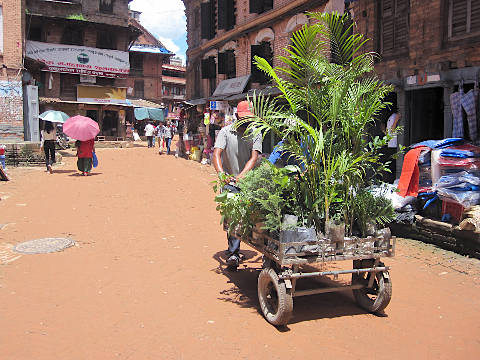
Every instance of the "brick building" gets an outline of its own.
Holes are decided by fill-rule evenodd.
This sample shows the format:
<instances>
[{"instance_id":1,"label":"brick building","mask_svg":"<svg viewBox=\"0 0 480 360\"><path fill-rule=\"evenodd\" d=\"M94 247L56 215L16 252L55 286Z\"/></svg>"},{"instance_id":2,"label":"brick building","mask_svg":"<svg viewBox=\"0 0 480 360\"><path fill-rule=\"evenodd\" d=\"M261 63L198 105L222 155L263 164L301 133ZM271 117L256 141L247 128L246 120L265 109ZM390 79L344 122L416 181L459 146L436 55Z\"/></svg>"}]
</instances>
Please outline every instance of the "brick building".
<instances>
[{"instance_id":1,"label":"brick building","mask_svg":"<svg viewBox=\"0 0 480 360\"><path fill-rule=\"evenodd\" d=\"M185 101L186 85L186 69L181 62L179 63L169 58L169 63L162 64L162 99L168 111L168 119L173 120L178 120L180 109L179 105Z\"/></svg>"},{"instance_id":2,"label":"brick building","mask_svg":"<svg viewBox=\"0 0 480 360\"><path fill-rule=\"evenodd\" d=\"M23 140L24 136L23 111L22 71L23 65L23 42L24 20L24 0L0 0L0 61L1 65L0 72L0 141L14 141Z\"/></svg>"},{"instance_id":3,"label":"brick building","mask_svg":"<svg viewBox=\"0 0 480 360\"><path fill-rule=\"evenodd\" d=\"M305 13L313 11L344 11L344 0L232 0L183 0L186 8L187 24L188 61L187 66L187 99L193 104L200 104L210 99L237 101L245 97L244 93L250 89L265 88L268 84L264 74L252 65L252 59L256 55L266 58L274 65L278 65L278 56L286 54L283 49L288 46L292 33L308 21ZM234 82L238 85L233 91L218 91L212 96L218 86L229 89ZM234 78L228 82L220 82Z\"/></svg>"},{"instance_id":4,"label":"brick building","mask_svg":"<svg viewBox=\"0 0 480 360\"><path fill-rule=\"evenodd\" d=\"M101 135L114 138L125 136L125 121L133 115L132 106L126 102L127 80L130 67L128 49L140 34L139 30L129 24L128 0L80 0L64 1L26 0L26 24L25 28L26 46L25 65L27 72L23 82L37 85L40 98L40 112L50 109L61 110L70 115L83 114L99 122Z\"/></svg>"},{"instance_id":5,"label":"brick building","mask_svg":"<svg viewBox=\"0 0 480 360\"><path fill-rule=\"evenodd\" d=\"M402 117L403 135L399 138L401 144L407 145L428 139L439 139L452 136L452 112L449 95L457 91L463 82L464 94L472 89L480 74L480 0L359 0L351 4L352 13L358 26L358 30L372 40L366 50L379 52L380 58L375 67L378 74L387 82L395 86L395 93L388 98L397 104ZM398 163L397 170L402 166ZM468 130L465 137L469 137Z\"/></svg>"},{"instance_id":6,"label":"brick building","mask_svg":"<svg viewBox=\"0 0 480 360\"><path fill-rule=\"evenodd\" d=\"M167 50L164 45L139 23L139 18L140 12L134 11L130 11L130 24L135 27L141 30L141 34L139 37L129 49L130 65L130 73L127 81L128 89L128 97L135 99L144 99L162 104L162 65L169 62L169 58L175 54Z\"/></svg>"}]
</instances>

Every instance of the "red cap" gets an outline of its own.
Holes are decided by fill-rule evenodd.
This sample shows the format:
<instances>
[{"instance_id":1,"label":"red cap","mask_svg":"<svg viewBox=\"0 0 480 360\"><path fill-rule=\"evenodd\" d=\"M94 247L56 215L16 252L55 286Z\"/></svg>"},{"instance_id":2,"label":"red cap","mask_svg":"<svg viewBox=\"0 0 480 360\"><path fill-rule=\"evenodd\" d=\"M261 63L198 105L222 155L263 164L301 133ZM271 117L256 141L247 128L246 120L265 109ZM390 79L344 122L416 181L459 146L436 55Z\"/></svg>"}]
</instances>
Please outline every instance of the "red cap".
<instances>
[{"instance_id":1,"label":"red cap","mask_svg":"<svg viewBox=\"0 0 480 360\"><path fill-rule=\"evenodd\" d=\"M250 102L246 101L242 101L238 103L237 108L237 112L238 118L241 118L250 116L254 116L254 115L250 110L252 107L253 109L253 104Z\"/></svg>"}]
</instances>

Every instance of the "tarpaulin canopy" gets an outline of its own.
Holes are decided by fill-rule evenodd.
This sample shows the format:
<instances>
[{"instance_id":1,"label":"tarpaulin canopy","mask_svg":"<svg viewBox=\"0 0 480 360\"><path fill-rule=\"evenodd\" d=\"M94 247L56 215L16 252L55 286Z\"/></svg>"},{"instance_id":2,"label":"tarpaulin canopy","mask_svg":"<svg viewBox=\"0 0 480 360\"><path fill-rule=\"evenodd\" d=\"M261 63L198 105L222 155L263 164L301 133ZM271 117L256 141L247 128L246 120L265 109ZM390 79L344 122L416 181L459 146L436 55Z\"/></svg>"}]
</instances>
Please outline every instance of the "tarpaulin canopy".
<instances>
[{"instance_id":1,"label":"tarpaulin canopy","mask_svg":"<svg viewBox=\"0 0 480 360\"><path fill-rule=\"evenodd\" d=\"M138 120L143 120L148 119L156 121L164 121L164 113L163 109L139 107L134 109L135 118Z\"/></svg>"}]
</instances>

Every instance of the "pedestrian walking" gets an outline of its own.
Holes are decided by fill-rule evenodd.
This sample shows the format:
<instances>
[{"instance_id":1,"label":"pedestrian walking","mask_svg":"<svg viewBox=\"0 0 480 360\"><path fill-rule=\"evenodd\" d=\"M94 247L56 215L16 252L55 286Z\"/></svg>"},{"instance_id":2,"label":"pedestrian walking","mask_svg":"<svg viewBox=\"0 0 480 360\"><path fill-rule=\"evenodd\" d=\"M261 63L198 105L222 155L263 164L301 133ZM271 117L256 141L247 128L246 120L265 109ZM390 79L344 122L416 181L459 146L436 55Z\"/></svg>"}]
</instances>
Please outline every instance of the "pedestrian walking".
<instances>
[{"instance_id":1,"label":"pedestrian walking","mask_svg":"<svg viewBox=\"0 0 480 360\"><path fill-rule=\"evenodd\" d=\"M149 122L148 123L145 127L144 132L145 130L145 136L147 137L148 147L149 148L153 146L153 138L155 129L153 125Z\"/></svg>"},{"instance_id":2,"label":"pedestrian walking","mask_svg":"<svg viewBox=\"0 0 480 360\"><path fill-rule=\"evenodd\" d=\"M80 141L78 140L75 144L77 148L77 158L78 156L77 165L78 169L84 176L88 176L91 171L92 167L93 159L93 152L95 151L94 144L94 138L86 141Z\"/></svg>"},{"instance_id":3,"label":"pedestrian walking","mask_svg":"<svg viewBox=\"0 0 480 360\"><path fill-rule=\"evenodd\" d=\"M156 133L158 146L159 148L159 154L162 154L162 147L164 143L164 126L162 122L160 122L156 129Z\"/></svg>"},{"instance_id":4,"label":"pedestrian walking","mask_svg":"<svg viewBox=\"0 0 480 360\"><path fill-rule=\"evenodd\" d=\"M51 175L53 172L52 166L55 161L55 155L56 133L56 129L50 121L45 121L44 130L41 131L41 137L42 135L41 143L41 147L43 147L45 155L45 161L47 170Z\"/></svg>"},{"instance_id":5,"label":"pedestrian walking","mask_svg":"<svg viewBox=\"0 0 480 360\"><path fill-rule=\"evenodd\" d=\"M217 173L225 173L231 176L231 182L235 183L237 179L244 177L249 170L253 169L262 150L262 138L260 134L254 138L245 138L244 135L247 125L244 124L236 129L233 123L221 129L216 139L213 156L213 163ZM232 235L227 235L228 242L227 259L228 266L232 269L236 269L240 261L240 239ZM237 107L236 119L240 119L245 117L254 116L250 110L251 104L247 101L241 101Z\"/></svg>"},{"instance_id":6,"label":"pedestrian walking","mask_svg":"<svg viewBox=\"0 0 480 360\"><path fill-rule=\"evenodd\" d=\"M165 125L164 128L164 137L167 150L167 155L171 154L170 153L171 142L172 140L173 134L172 127L170 121L167 121L166 127Z\"/></svg>"},{"instance_id":7,"label":"pedestrian walking","mask_svg":"<svg viewBox=\"0 0 480 360\"><path fill-rule=\"evenodd\" d=\"M5 165L6 159L5 153L6 149L6 146L2 144L0 144L0 164L2 165L2 169L5 170L6 168L6 163Z\"/></svg>"}]
</instances>

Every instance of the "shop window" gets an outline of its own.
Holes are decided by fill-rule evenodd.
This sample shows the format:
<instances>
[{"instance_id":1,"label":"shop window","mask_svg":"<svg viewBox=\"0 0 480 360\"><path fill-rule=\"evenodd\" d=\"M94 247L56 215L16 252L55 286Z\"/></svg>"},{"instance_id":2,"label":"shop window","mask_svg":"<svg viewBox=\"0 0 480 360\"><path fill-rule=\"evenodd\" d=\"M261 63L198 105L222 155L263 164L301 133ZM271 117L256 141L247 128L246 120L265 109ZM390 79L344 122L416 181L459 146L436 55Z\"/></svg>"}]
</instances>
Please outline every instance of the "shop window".
<instances>
[{"instance_id":1,"label":"shop window","mask_svg":"<svg viewBox=\"0 0 480 360\"><path fill-rule=\"evenodd\" d=\"M250 13L255 13L259 14L270 10L273 9L273 0L249 0L249 5Z\"/></svg>"},{"instance_id":2,"label":"shop window","mask_svg":"<svg viewBox=\"0 0 480 360\"><path fill-rule=\"evenodd\" d=\"M130 75L133 76L143 76L144 56L144 55L140 53L131 52L129 53L130 69Z\"/></svg>"},{"instance_id":3,"label":"shop window","mask_svg":"<svg viewBox=\"0 0 480 360\"><path fill-rule=\"evenodd\" d=\"M379 7L378 15L379 13L379 52L382 54L396 54L408 51L409 27L409 22L410 0L382 0L378 2Z\"/></svg>"},{"instance_id":4,"label":"shop window","mask_svg":"<svg viewBox=\"0 0 480 360\"><path fill-rule=\"evenodd\" d=\"M202 60L201 65L202 79L209 79L216 78L216 64L215 59L214 57L210 57Z\"/></svg>"},{"instance_id":5,"label":"shop window","mask_svg":"<svg viewBox=\"0 0 480 360\"><path fill-rule=\"evenodd\" d=\"M136 80L134 83L134 96L137 98L144 98L144 81L142 80Z\"/></svg>"},{"instance_id":6,"label":"shop window","mask_svg":"<svg viewBox=\"0 0 480 360\"><path fill-rule=\"evenodd\" d=\"M218 73L221 74L225 74L228 79L233 78L236 76L236 65L235 54L233 50L229 50L218 54Z\"/></svg>"},{"instance_id":7,"label":"shop window","mask_svg":"<svg viewBox=\"0 0 480 360\"><path fill-rule=\"evenodd\" d=\"M215 37L216 31L215 32L216 24L216 10L215 1L211 1L201 4L201 39L211 39Z\"/></svg>"},{"instance_id":8,"label":"shop window","mask_svg":"<svg viewBox=\"0 0 480 360\"><path fill-rule=\"evenodd\" d=\"M258 69L254 62L255 55L265 59L269 64L273 66L273 52L271 47L270 42L263 41L258 45L251 45L251 72L252 82L263 84L267 84L270 80L266 74L262 70Z\"/></svg>"},{"instance_id":9,"label":"shop window","mask_svg":"<svg viewBox=\"0 0 480 360\"><path fill-rule=\"evenodd\" d=\"M97 36L96 47L100 49L111 49L115 50L117 48L116 45L116 39L114 35L111 31L97 31Z\"/></svg>"},{"instance_id":10,"label":"shop window","mask_svg":"<svg viewBox=\"0 0 480 360\"><path fill-rule=\"evenodd\" d=\"M480 1L476 0L448 0L448 20L447 24L448 28L448 39L451 40L479 35L480 35Z\"/></svg>"},{"instance_id":11,"label":"shop window","mask_svg":"<svg viewBox=\"0 0 480 360\"><path fill-rule=\"evenodd\" d=\"M31 25L28 31L28 40L37 41L45 41L43 27L39 25Z\"/></svg>"},{"instance_id":12,"label":"shop window","mask_svg":"<svg viewBox=\"0 0 480 360\"><path fill-rule=\"evenodd\" d=\"M99 9L100 12L102 13L109 14L113 14L113 12L114 0L100 0Z\"/></svg>"},{"instance_id":13,"label":"shop window","mask_svg":"<svg viewBox=\"0 0 480 360\"><path fill-rule=\"evenodd\" d=\"M83 38L84 36L83 29L77 27L71 26L67 26L66 28L65 26L62 36L61 43L67 45L73 45L82 46L83 44Z\"/></svg>"},{"instance_id":14,"label":"shop window","mask_svg":"<svg viewBox=\"0 0 480 360\"><path fill-rule=\"evenodd\" d=\"M230 30L234 28L236 22L235 15L235 0L218 0L218 29Z\"/></svg>"},{"instance_id":15,"label":"shop window","mask_svg":"<svg viewBox=\"0 0 480 360\"><path fill-rule=\"evenodd\" d=\"M64 73L60 74L60 85L61 97L67 99L76 99L77 93L77 85L80 84L80 80L79 75L73 74L62 74Z\"/></svg>"}]
</instances>

